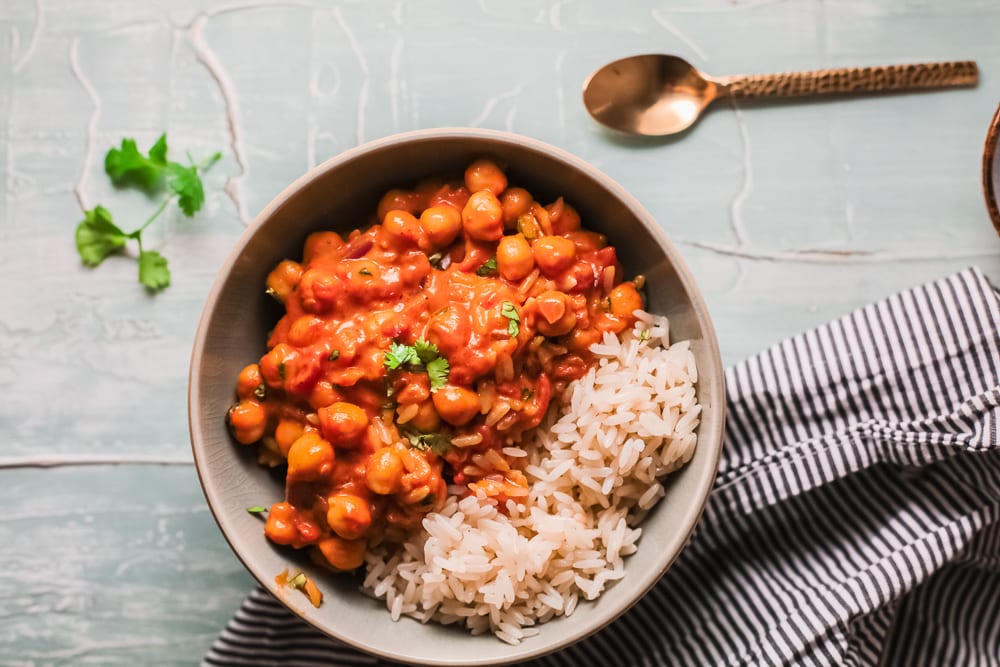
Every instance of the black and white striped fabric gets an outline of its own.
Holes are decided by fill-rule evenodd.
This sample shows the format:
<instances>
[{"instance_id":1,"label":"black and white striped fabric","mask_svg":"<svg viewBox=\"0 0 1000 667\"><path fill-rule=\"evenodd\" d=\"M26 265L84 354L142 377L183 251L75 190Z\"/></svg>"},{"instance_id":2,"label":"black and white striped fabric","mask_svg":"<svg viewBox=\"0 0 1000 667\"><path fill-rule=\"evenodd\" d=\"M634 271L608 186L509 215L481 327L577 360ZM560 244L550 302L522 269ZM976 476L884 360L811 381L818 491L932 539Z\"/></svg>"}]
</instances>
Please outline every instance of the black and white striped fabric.
<instances>
[{"instance_id":1,"label":"black and white striped fabric","mask_svg":"<svg viewBox=\"0 0 1000 667\"><path fill-rule=\"evenodd\" d=\"M980 271L972 269L896 295L769 349L727 371L730 410L722 465L707 510L689 546L659 584L625 616L591 638L535 662L538 666L643 665L1000 665L1000 445L996 426L1000 415L1000 299ZM208 665L380 665L386 663L323 637L297 620L260 589L248 598L204 659Z\"/></svg>"}]
</instances>

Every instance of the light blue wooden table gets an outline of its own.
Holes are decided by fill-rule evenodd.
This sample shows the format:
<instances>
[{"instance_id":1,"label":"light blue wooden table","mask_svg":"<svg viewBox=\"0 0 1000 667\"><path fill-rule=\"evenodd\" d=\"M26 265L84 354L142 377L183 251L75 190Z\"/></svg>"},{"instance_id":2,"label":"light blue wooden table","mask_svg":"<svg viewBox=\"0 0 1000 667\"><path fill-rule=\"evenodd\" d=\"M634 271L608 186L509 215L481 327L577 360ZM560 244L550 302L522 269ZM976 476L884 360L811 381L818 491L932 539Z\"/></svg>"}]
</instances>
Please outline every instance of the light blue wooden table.
<instances>
[{"instance_id":1,"label":"light blue wooden table","mask_svg":"<svg viewBox=\"0 0 1000 667\"><path fill-rule=\"evenodd\" d=\"M252 584L211 521L191 463L185 411L186 371L196 321L217 268L244 226L280 189L311 166L363 141L410 129L457 125L506 129L549 141L587 159L632 190L678 243L708 299L727 363L895 290L974 264L1000 279L1000 247L983 207L978 170L984 132L1000 97L1000 4L994 0L687 0L683 2L514 1L338 2L4 0L0 6L0 545L0 663L14 665L85 664L194 664ZM978 59L983 83L975 90L714 111L681 140L658 142L615 141L590 122L579 101L580 82L596 66L626 54L658 51L679 54L714 74L953 59ZM82 209L102 201L131 229L152 207L141 195L113 191L103 173L103 154L125 135L147 146L165 129L177 154L223 151L224 157L207 178L208 201L194 221L172 214L154 240L172 264L174 285L152 298L135 283L135 262L115 257L93 272L80 266L72 238Z\"/></svg>"}]
</instances>

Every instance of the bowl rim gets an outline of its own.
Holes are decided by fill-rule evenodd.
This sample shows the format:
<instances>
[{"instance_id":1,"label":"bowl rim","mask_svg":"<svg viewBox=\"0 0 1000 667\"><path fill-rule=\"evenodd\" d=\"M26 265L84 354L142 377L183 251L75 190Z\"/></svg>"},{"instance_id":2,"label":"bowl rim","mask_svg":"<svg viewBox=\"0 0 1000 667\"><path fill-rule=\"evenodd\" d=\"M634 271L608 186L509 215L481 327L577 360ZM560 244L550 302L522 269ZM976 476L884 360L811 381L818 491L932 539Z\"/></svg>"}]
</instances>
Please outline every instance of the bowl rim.
<instances>
[{"instance_id":1,"label":"bowl rim","mask_svg":"<svg viewBox=\"0 0 1000 667\"><path fill-rule=\"evenodd\" d=\"M990 218L998 234L1000 234L1000 194L994 186L993 177L994 165L1000 161L1000 106L997 107L988 130L984 146L982 165L982 178L985 201Z\"/></svg>"},{"instance_id":2,"label":"bowl rim","mask_svg":"<svg viewBox=\"0 0 1000 667\"><path fill-rule=\"evenodd\" d=\"M689 509L675 543L679 545L662 565L641 577L639 592L629 602L613 612L595 616L594 621L549 643L532 648L529 641L521 644L528 650L498 659L487 656L466 663L471 667L514 663L552 653L594 634L619 618L647 594L663 576L687 545L705 509L721 459L727 408L724 371L717 337L706 303L690 271L664 230L642 204L615 180L581 158L567 151L537 139L505 131L463 127L444 127L397 133L367 142L342 152L313 167L289 184L264 207L235 241L233 247L219 268L200 315L191 354L188 382L188 423L195 468L210 511L230 549L253 578L290 612L323 634L345 643L367 654L414 664L450 666L457 663L447 658L415 659L401 650L369 645L347 636L342 636L311 618L308 612L287 604L270 575L259 573L235 542L236 529L219 509L220 499L205 469L208 462L201 435L204 429L198 408L200 393L196 380L200 374L210 316L216 308L227 277L258 229L299 191L324 174L367 154L400 144L439 140L482 139L508 144L547 154L596 181L629 208L664 251L690 299L702 334L701 344L718 371L716 390L711 398L718 417L713 423L704 425L711 430L699 432L698 445L712 447L711 473L699 480Z\"/></svg>"}]
</instances>

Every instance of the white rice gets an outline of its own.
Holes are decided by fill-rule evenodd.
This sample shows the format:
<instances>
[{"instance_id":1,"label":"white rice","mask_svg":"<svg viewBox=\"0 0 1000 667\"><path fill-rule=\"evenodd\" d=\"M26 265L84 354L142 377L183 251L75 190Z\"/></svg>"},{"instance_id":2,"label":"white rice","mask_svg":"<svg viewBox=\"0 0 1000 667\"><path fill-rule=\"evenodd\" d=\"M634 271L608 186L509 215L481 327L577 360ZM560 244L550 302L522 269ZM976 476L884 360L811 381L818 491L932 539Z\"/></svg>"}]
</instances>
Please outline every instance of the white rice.
<instances>
[{"instance_id":1,"label":"white rice","mask_svg":"<svg viewBox=\"0 0 1000 667\"><path fill-rule=\"evenodd\" d=\"M591 348L599 362L570 387L561 405L519 445L504 447L503 454L522 465L531 490L527 499L507 502L503 512L483 497L449 495L444 508L425 517L422 530L401 547L373 549L366 557L367 575L362 588L367 594L384 599L394 621L404 614L420 620L462 624L477 635L488 631L512 645L538 632L529 626L574 612L580 600L594 600L613 582L625 576L624 558L636 551L641 529L635 526L664 493L659 479L682 466L693 457L701 408L696 397L697 370L687 341L670 345L668 319L639 312L635 329L618 338L610 333Z\"/></svg>"}]
</instances>

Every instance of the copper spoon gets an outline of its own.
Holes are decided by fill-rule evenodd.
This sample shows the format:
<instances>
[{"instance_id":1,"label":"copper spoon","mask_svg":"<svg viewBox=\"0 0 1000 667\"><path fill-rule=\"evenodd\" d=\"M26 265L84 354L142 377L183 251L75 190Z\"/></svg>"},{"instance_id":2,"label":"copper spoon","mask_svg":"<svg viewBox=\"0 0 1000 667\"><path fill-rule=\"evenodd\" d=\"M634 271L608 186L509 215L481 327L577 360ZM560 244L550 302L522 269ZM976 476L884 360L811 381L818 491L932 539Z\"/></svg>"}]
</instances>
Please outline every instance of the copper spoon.
<instances>
[{"instance_id":1,"label":"copper spoon","mask_svg":"<svg viewBox=\"0 0 1000 667\"><path fill-rule=\"evenodd\" d=\"M978 68L974 61L925 63L768 74L757 74L716 77L706 75L681 58L668 55L649 54L625 58L608 64L591 74L584 84L583 101L588 111L597 121L610 128L632 134L659 136L674 134L690 127L713 100L726 98L741 99L806 97L842 93L868 93L915 90L962 86L975 86L978 82Z\"/></svg>"}]
</instances>

